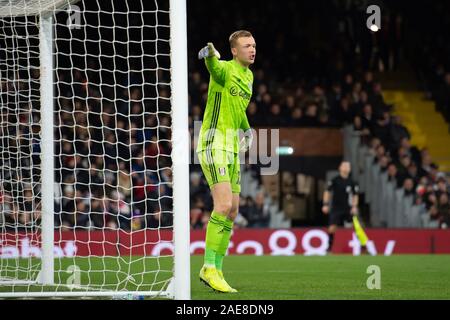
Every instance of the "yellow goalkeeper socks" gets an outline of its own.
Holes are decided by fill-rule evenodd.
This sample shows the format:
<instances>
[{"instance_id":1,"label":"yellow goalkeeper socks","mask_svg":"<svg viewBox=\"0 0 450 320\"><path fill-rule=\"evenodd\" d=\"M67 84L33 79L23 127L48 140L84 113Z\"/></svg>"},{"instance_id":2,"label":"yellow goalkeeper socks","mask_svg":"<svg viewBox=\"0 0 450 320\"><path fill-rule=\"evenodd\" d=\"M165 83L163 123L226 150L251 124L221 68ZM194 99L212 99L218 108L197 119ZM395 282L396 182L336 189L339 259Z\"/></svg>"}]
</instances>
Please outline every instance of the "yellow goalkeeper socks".
<instances>
[{"instance_id":1,"label":"yellow goalkeeper socks","mask_svg":"<svg viewBox=\"0 0 450 320\"><path fill-rule=\"evenodd\" d=\"M216 254L220 249L224 231L224 224L226 217L219 214L213 211L207 226L205 246L204 264L208 266L215 266Z\"/></svg>"},{"instance_id":2,"label":"yellow goalkeeper socks","mask_svg":"<svg viewBox=\"0 0 450 320\"><path fill-rule=\"evenodd\" d=\"M224 222L223 229L223 235L220 244L219 249L216 253L215 261L216 269L218 270L222 270L224 256L225 256L230 240L231 236L231 232L233 227L233 221L227 218Z\"/></svg>"}]
</instances>

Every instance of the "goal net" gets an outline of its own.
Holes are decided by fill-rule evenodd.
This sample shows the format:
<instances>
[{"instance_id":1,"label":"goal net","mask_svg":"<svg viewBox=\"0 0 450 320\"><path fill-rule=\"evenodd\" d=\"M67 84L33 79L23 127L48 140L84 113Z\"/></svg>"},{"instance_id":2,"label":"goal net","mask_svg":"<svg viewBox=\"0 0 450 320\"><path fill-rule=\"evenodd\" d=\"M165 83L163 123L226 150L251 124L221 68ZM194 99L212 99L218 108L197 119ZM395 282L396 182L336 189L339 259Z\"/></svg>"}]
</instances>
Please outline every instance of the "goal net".
<instances>
[{"instance_id":1,"label":"goal net","mask_svg":"<svg viewBox=\"0 0 450 320\"><path fill-rule=\"evenodd\" d=\"M70 0L1 0L0 8L0 297L50 296L108 296L135 295L190 299L189 274L188 166L189 140L183 132L187 132L187 92L185 6L184 1L144 0L131 1L115 0L76 1Z\"/></svg>"}]
</instances>

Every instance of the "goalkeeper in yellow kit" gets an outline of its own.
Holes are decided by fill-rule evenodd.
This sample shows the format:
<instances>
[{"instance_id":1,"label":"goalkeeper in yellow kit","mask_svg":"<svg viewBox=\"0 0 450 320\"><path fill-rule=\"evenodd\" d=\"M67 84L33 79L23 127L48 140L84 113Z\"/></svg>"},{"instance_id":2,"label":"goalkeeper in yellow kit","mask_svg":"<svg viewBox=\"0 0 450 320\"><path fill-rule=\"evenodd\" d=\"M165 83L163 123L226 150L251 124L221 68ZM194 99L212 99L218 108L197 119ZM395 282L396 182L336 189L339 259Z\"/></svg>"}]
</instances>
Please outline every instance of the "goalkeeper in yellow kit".
<instances>
[{"instance_id":1,"label":"goalkeeper in yellow kit","mask_svg":"<svg viewBox=\"0 0 450 320\"><path fill-rule=\"evenodd\" d=\"M213 201L213 211L207 226L204 264L200 272L199 276L202 281L213 289L220 292L238 292L225 281L222 270L223 260L229 244L234 220L238 212L240 187L240 174L239 151L248 151L252 142L252 132L246 114L246 110L252 94L253 74L249 67L255 61L256 47L255 40L250 32L243 30L233 32L229 39L233 59L228 61L219 60L220 55L211 42L198 53L199 59L203 59L210 74L207 103L198 142L197 151L202 169L211 190ZM243 138L239 140L238 130L245 132Z\"/></svg>"}]
</instances>

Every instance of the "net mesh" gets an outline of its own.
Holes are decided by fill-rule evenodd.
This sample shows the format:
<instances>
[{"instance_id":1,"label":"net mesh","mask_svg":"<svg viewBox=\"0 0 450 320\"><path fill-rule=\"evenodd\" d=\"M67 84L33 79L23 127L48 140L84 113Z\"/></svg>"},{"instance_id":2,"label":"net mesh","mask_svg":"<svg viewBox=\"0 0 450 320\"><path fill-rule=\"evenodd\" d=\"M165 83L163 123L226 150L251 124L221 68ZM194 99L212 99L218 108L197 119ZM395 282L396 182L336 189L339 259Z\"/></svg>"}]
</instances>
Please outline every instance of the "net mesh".
<instances>
[{"instance_id":1,"label":"net mesh","mask_svg":"<svg viewBox=\"0 0 450 320\"><path fill-rule=\"evenodd\" d=\"M172 224L172 189L170 77L170 33L168 1L130 1L98 0L89 1L53 3L53 27L55 175L55 286L50 290L103 290L162 291L173 275ZM36 282L41 266L41 190L41 136L39 34L39 16L25 15L42 2L32 1L1 1L0 7L17 11L21 2L23 12L0 17L0 74L1 88L0 193L1 199L0 278L19 282L0 286L1 291L25 291L48 290ZM24 285L24 279L33 283Z\"/></svg>"}]
</instances>

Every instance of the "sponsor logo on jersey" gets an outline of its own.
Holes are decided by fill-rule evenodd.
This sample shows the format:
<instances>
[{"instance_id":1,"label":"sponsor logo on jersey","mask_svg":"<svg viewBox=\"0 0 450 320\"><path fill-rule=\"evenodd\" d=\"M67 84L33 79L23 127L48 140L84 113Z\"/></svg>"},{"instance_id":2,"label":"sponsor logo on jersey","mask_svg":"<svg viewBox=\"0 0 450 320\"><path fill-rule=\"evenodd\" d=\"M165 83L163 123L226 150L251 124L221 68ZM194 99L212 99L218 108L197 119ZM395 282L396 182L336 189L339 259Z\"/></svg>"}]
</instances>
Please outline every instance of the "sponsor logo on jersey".
<instances>
[{"instance_id":1,"label":"sponsor logo on jersey","mask_svg":"<svg viewBox=\"0 0 450 320\"><path fill-rule=\"evenodd\" d=\"M235 96L239 95L242 98L246 100L250 100L251 96L251 94L249 94L241 90L240 92L237 87L233 86L231 86L229 91L230 95Z\"/></svg>"}]
</instances>

